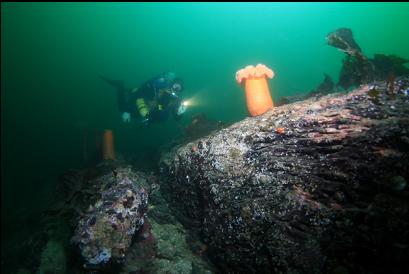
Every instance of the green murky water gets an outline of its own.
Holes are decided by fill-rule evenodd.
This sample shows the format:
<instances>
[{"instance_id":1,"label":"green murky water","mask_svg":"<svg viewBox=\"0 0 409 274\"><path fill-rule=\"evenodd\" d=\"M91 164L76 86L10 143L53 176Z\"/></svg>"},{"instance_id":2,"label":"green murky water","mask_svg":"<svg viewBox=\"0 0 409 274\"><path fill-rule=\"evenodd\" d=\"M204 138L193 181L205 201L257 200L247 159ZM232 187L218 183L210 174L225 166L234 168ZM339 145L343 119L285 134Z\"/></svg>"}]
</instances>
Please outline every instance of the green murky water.
<instances>
[{"instance_id":1,"label":"green murky water","mask_svg":"<svg viewBox=\"0 0 409 274\"><path fill-rule=\"evenodd\" d=\"M124 125L117 109L115 91L99 79L98 74L124 80L127 86L136 87L149 78L165 70L172 70L185 80L184 97L195 103L187 111L181 124L187 124L193 115L203 112L210 118L228 122L238 121L247 116L243 92L235 81L235 72L246 65L262 63L272 68L277 74L270 82L273 97L275 101L284 96L307 92L317 87L326 72L337 81L343 54L325 43L326 34L340 27L351 28L357 41L366 55L371 56L375 53L395 54L409 59L409 38L407 34L409 3L199 3L1 3L1 118L2 240L2 250L7 252L8 248L26 236L19 228L28 224L29 218L36 219L40 210L47 205L52 193L56 176L69 168L80 168L83 163L83 148L84 132L107 128L114 129L116 149L124 154L148 158L159 151L160 147L181 136L180 125L172 121L146 128L136 125Z\"/></svg>"}]
</instances>

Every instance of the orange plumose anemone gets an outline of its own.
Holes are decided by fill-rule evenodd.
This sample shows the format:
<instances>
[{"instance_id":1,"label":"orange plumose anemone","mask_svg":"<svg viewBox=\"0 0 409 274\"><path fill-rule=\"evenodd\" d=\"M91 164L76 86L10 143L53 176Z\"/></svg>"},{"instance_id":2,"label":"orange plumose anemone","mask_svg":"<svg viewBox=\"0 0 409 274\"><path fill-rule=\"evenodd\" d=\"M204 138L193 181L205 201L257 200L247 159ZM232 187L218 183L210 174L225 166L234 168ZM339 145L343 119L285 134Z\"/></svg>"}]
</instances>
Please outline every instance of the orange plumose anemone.
<instances>
[{"instance_id":1,"label":"orange plumose anemone","mask_svg":"<svg viewBox=\"0 0 409 274\"><path fill-rule=\"evenodd\" d=\"M251 116L257 116L262 114L274 106L273 102L268 85L267 78L271 79L275 75L273 70L262 64L259 64L255 66L250 65L236 72L236 81L240 84L244 86L246 94L246 101L248 110Z\"/></svg>"}]
</instances>

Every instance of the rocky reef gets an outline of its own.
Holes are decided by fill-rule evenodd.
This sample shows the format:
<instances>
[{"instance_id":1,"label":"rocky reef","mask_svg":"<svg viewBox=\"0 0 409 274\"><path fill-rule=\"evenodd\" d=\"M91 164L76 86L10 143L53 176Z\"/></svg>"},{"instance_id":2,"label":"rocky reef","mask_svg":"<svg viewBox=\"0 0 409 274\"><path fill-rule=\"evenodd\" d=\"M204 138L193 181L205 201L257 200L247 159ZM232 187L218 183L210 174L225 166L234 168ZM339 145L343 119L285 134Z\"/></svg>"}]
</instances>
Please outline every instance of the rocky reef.
<instances>
[{"instance_id":1,"label":"rocky reef","mask_svg":"<svg viewBox=\"0 0 409 274\"><path fill-rule=\"evenodd\" d=\"M351 92L310 98L306 100L274 108L263 115L246 119L205 137L175 148L163 155L161 160L162 184L171 193L172 203L189 220L189 224L199 228L214 262L226 273L371 273L390 272L399 273L406 265L409 258L409 190L407 183L409 176L409 79L403 78L393 83L379 82L361 86Z\"/></svg>"},{"instance_id":2,"label":"rocky reef","mask_svg":"<svg viewBox=\"0 0 409 274\"><path fill-rule=\"evenodd\" d=\"M277 107L260 116L248 118L224 128L208 126L206 119L203 127L210 135L196 139L193 135L163 154L159 165L161 174L140 172L124 160L104 161L95 166L81 170L69 170L59 178L57 203L47 211L47 232L36 246L37 256L22 264L21 271L29 270L77 273L324 273L403 273L409 258L409 188L407 184L409 177L409 78L400 77L394 81L381 81L361 86L354 91L322 96L333 84L328 80L320 92L305 100Z\"/></svg>"},{"instance_id":3,"label":"rocky reef","mask_svg":"<svg viewBox=\"0 0 409 274\"><path fill-rule=\"evenodd\" d=\"M68 231L48 237L48 244L43 246L41 261L37 260L39 265L36 269L41 273L51 270L57 273L160 273L214 273L211 264L206 261L202 253L204 245L197 236L193 237L176 219L163 196L160 189L158 177L152 173L148 174L137 170L126 161L122 159L113 161L109 160L101 162L94 167L80 170L69 170L60 176L56 198L57 203L47 211L49 220L60 220L69 225ZM65 253L62 248L56 249L54 243L58 243L58 248L64 245ZM55 229L59 232L63 227L59 225ZM53 257L51 249L57 256ZM52 250L59 250L58 254Z\"/></svg>"}]
</instances>

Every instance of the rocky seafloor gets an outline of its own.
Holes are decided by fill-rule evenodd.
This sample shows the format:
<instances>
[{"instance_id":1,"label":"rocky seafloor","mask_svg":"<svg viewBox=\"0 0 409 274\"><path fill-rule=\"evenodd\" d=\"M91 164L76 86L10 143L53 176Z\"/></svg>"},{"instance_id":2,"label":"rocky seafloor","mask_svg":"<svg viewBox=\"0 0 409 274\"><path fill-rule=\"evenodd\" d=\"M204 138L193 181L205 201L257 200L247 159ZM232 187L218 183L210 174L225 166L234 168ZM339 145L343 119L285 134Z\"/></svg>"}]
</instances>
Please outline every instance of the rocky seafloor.
<instances>
[{"instance_id":1,"label":"rocky seafloor","mask_svg":"<svg viewBox=\"0 0 409 274\"><path fill-rule=\"evenodd\" d=\"M46 226L37 247L21 263L20 273L293 273L405 273L409 259L409 136L409 80L401 77L395 84L392 91L385 82L364 85L350 92L317 96L275 108L260 116L247 118L228 127L216 130L204 137L175 146L163 153L156 173L141 172L123 160L102 162L94 167L68 171L60 177L57 204L49 210L44 220Z\"/></svg>"}]
</instances>

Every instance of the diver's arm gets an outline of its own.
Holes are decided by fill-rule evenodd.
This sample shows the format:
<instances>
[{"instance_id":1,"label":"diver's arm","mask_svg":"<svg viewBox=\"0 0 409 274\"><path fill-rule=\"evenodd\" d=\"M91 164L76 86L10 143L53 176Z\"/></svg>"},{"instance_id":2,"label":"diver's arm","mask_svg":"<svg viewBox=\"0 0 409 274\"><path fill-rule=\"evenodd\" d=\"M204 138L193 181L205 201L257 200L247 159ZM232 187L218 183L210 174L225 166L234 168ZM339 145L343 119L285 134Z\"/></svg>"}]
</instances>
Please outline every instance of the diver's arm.
<instances>
[{"instance_id":1,"label":"diver's arm","mask_svg":"<svg viewBox=\"0 0 409 274\"><path fill-rule=\"evenodd\" d=\"M127 101L122 104L119 104L119 109L121 113L122 120L124 123L131 122L131 119L133 115L134 111L130 102L131 101Z\"/></svg>"},{"instance_id":2,"label":"diver's arm","mask_svg":"<svg viewBox=\"0 0 409 274\"><path fill-rule=\"evenodd\" d=\"M174 118L176 121L180 121L183 117L184 114L186 110L186 107L184 106L182 101L178 101L178 102L172 110L172 115L173 113Z\"/></svg>"}]
</instances>

